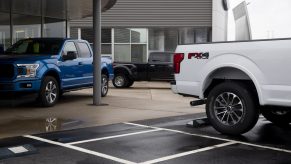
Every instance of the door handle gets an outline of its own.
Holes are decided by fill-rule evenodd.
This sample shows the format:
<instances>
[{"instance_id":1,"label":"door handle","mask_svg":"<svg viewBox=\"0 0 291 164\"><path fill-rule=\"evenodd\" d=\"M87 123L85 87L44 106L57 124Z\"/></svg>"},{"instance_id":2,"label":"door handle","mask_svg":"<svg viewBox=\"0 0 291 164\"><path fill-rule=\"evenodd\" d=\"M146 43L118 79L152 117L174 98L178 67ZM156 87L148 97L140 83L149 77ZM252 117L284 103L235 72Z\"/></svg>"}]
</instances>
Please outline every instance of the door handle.
<instances>
[{"instance_id":1,"label":"door handle","mask_svg":"<svg viewBox=\"0 0 291 164\"><path fill-rule=\"evenodd\" d=\"M150 65L150 67L155 67L155 65Z\"/></svg>"}]
</instances>

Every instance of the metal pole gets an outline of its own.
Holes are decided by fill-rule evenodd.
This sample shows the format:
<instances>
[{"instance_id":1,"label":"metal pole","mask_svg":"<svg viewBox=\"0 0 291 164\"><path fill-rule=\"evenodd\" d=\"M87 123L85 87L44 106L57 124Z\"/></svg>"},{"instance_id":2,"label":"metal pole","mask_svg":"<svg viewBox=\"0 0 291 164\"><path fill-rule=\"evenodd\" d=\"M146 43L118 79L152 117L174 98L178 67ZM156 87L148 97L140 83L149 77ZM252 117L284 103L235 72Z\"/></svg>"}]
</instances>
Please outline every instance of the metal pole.
<instances>
[{"instance_id":1,"label":"metal pole","mask_svg":"<svg viewBox=\"0 0 291 164\"><path fill-rule=\"evenodd\" d=\"M94 33L93 52L93 70L94 68L93 75L94 86L93 89L93 105L101 105L101 0L93 0L93 29Z\"/></svg>"}]
</instances>

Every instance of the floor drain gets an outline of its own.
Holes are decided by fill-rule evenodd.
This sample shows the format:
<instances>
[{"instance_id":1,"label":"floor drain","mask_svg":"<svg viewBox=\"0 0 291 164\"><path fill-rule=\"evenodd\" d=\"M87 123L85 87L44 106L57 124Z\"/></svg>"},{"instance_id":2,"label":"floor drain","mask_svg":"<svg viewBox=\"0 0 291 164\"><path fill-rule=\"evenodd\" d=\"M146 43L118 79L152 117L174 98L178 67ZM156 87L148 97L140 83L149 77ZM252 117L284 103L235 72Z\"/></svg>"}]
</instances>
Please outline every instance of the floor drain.
<instances>
[{"instance_id":1,"label":"floor drain","mask_svg":"<svg viewBox=\"0 0 291 164\"><path fill-rule=\"evenodd\" d=\"M34 146L30 145L26 144L28 145L23 145L10 147L0 148L0 159L5 159L9 158L22 156L34 154L38 151L37 150Z\"/></svg>"}]
</instances>

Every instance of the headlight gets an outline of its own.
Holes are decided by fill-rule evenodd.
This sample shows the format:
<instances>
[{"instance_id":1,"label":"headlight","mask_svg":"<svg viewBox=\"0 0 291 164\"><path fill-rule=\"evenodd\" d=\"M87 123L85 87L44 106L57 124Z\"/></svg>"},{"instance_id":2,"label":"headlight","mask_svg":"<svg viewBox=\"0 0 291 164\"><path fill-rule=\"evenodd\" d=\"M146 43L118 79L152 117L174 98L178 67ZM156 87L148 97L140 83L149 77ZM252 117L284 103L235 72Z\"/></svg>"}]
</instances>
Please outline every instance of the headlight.
<instances>
[{"instance_id":1,"label":"headlight","mask_svg":"<svg viewBox=\"0 0 291 164\"><path fill-rule=\"evenodd\" d=\"M17 64L17 78L19 78L23 77L28 78L35 77L36 75L36 70L38 69L39 65L40 64Z\"/></svg>"}]
</instances>

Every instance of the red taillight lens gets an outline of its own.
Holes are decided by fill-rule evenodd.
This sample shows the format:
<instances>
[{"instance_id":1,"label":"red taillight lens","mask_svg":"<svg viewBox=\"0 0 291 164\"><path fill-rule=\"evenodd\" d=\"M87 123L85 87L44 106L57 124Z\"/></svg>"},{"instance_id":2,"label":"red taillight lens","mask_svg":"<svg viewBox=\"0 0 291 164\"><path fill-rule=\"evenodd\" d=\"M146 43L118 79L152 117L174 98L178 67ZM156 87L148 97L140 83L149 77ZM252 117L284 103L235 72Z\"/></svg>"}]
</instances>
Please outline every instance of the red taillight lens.
<instances>
[{"instance_id":1,"label":"red taillight lens","mask_svg":"<svg viewBox=\"0 0 291 164\"><path fill-rule=\"evenodd\" d=\"M175 53L174 56L174 73L179 74L180 72L180 65L181 63L184 59L184 53Z\"/></svg>"}]
</instances>

